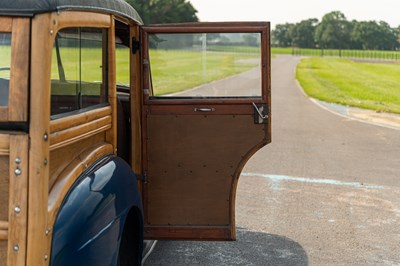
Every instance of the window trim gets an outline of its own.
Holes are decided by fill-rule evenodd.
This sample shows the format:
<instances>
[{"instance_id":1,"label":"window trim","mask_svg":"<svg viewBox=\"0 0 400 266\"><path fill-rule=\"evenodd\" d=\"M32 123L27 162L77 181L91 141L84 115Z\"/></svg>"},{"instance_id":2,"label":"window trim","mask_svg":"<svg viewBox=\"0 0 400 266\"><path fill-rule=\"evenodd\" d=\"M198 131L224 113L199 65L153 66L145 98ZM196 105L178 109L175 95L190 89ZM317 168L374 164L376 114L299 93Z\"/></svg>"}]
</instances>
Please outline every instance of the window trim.
<instances>
[{"instance_id":1,"label":"window trim","mask_svg":"<svg viewBox=\"0 0 400 266\"><path fill-rule=\"evenodd\" d=\"M203 22L201 23L185 23L145 26L141 27L142 59L143 100L145 105L173 105L180 104L184 105L197 104L224 104L257 103L262 103L268 100L268 96L270 92L270 76L268 75L270 66L270 56L268 49L270 44L269 35L270 27L269 23L263 22L225 22L215 23ZM190 99L178 97L173 98L152 96L149 95L152 88L149 52L149 43L148 39L150 34L156 34L159 33L167 34L192 33L261 33L261 96L217 97L194 97Z\"/></svg>"},{"instance_id":2,"label":"window trim","mask_svg":"<svg viewBox=\"0 0 400 266\"><path fill-rule=\"evenodd\" d=\"M82 87L80 87L80 92L75 96L79 97L78 104L78 109L73 110L55 114L50 114L50 119L54 120L65 117L70 116L106 106L109 105L109 75L108 77L109 71L108 72L109 64L109 53L108 49L109 45L109 28L103 27L79 26L73 26L69 27L65 27L60 29L57 33L64 29L73 28L79 29L79 36L82 29L97 29L106 30L101 33L102 35L102 64L101 77L102 75L101 91L99 97L100 98L104 97L105 102L103 102L85 107L82 107L82 99L84 95L82 93ZM65 79L65 73L61 56L59 54L59 46L57 40L57 34L54 40L56 51L57 61L57 65L60 81L65 82L69 82L69 80ZM79 55L79 71L82 72L82 59ZM85 81L77 80L73 82L81 84ZM50 85L50 98L52 95L52 85ZM79 52L80 55L83 47L79 46L80 51ZM52 108L52 104L50 101L50 109ZM81 78L81 72L78 77ZM79 40L79 45L82 43ZM60 73L60 66L62 70ZM61 76L61 72L63 75Z\"/></svg>"},{"instance_id":3,"label":"window trim","mask_svg":"<svg viewBox=\"0 0 400 266\"><path fill-rule=\"evenodd\" d=\"M0 32L7 33L11 33L11 51L10 74L11 72L9 83L8 106L0 106L0 122L7 122L11 123L16 122L27 122L28 118L28 92L29 68L30 22L29 18L22 18L0 17Z\"/></svg>"}]
</instances>

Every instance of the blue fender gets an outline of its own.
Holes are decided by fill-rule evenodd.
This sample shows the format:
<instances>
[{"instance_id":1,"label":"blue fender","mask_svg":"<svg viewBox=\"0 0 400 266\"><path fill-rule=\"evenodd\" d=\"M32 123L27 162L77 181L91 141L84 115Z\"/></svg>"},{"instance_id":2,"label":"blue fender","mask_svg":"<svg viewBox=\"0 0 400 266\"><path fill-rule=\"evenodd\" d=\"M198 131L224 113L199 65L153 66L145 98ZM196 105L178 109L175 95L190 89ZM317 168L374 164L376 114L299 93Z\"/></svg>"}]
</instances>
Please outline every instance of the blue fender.
<instances>
[{"instance_id":1,"label":"blue fender","mask_svg":"<svg viewBox=\"0 0 400 266\"><path fill-rule=\"evenodd\" d=\"M134 210L140 220L136 222L136 226L140 226L141 236L143 231L143 227L141 198L136 184L137 180L129 165L120 158L113 155L108 155L98 161L80 176L71 188L60 208L53 228L51 254L51 265L117 265L119 248L127 216Z\"/></svg>"}]
</instances>

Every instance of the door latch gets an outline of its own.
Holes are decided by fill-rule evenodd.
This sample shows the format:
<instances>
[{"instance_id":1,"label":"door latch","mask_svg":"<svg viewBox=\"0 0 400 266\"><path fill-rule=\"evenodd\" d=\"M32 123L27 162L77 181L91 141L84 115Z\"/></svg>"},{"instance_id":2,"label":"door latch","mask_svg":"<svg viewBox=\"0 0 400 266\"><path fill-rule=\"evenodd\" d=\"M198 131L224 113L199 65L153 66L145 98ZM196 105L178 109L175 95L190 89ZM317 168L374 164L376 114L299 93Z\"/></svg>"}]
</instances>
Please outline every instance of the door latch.
<instances>
[{"instance_id":1,"label":"door latch","mask_svg":"<svg viewBox=\"0 0 400 266\"><path fill-rule=\"evenodd\" d=\"M263 104L257 105L254 103L252 103L255 110L254 115L254 122L257 124L267 124L269 115L268 114L268 109L266 104Z\"/></svg>"}]
</instances>

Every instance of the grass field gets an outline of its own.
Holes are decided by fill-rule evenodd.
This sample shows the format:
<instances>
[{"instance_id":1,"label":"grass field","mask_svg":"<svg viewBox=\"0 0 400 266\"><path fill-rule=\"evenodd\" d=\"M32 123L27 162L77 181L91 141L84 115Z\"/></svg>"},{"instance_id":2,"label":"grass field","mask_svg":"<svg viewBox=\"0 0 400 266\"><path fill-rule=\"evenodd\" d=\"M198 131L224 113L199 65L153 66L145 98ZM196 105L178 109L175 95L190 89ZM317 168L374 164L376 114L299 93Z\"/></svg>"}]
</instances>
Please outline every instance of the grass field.
<instances>
[{"instance_id":1,"label":"grass field","mask_svg":"<svg viewBox=\"0 0 400 266\"><path fill-rule=\"evenodd\" d=\"M169 50L150 50L150 57L152 81L155 95L161 95L174 93L188 89L246 71L257 65L252 59L259 59L259 53L254 49L238 49L240 50L225 52L215 51L207 52L205 56L201 51ZM79 72L79 52L77 48L61 49L62 63L67 80L79 80L80 74L82 81L97 83L101 81L102 70L101 66L102 62L101 50L97 49L82 49L81 57L82 61L81 72ZM129 85L129 49L117 49L116 55L117 65L117 83L122 84ZM56 55L54 50L52 60L52 79L58 79L59 75Z\"/></svg>"},{"instance_id":2,"label":"grass field","mask_svg":"<svg viewBox=\"0 0 400 266\"><path fill-rule=\"evenodd\" d=\"M343 59L327 58L307 58L302 60L297 68L296 76L306 93L310 96L324 101L380 111L396 113L400 113L400 64L361 63Z\"/></svg>"},{"instance_id":3,"label":"grass field","mask_svg":"<svg viewBox=\"0 0 400 266\"><path fill-rule=\"evenodd\" d=\"M193 88L202 84L208 83L212 81L217 80L246 71L257 65L252 59L259 59L258 53L238 53L216 52L209 52L205 55L200 51L193 51L157 50L150 50L150 61L153 85L154 91L154 95L161 95L174 93Z\"/></svg>"}]
</instances>

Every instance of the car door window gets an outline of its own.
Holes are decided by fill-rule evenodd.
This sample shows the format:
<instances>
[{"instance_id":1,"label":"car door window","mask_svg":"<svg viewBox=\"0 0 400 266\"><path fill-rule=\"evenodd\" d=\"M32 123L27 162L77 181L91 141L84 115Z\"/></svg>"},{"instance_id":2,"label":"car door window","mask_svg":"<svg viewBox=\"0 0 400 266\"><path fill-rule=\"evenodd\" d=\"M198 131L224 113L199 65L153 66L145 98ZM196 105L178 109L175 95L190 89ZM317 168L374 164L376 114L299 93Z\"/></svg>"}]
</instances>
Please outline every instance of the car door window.
<instances>
[{"instance_id":1,"label":"car door window","mask_svg":"<svg viewBox=\"0 0 400 266\"><path fill-rule=\"evenodd\" d=\"M152 78L152 97L252 97L261 97L262 86L261 77L261 33L253 32L245 33L149 33L149 56Z\"/></svg>"}]
</instances>

